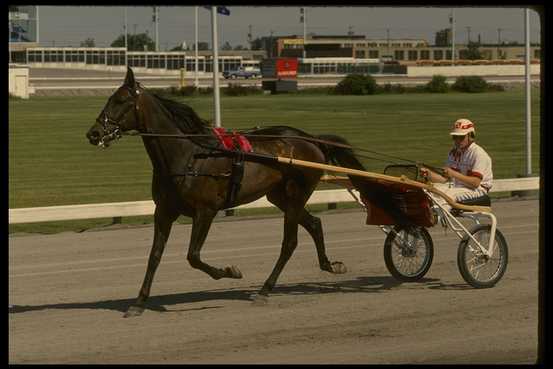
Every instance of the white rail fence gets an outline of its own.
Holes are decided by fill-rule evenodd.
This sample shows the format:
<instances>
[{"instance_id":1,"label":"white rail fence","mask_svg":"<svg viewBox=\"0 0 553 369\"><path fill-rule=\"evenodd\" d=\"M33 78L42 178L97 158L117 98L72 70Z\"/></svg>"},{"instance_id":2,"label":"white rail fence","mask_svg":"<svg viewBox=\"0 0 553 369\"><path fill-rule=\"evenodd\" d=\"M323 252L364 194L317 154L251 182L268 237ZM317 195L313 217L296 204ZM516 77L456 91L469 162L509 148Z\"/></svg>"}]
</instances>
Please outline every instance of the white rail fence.
<instances>
[{"instance_id":1,"label":"white rail fence","mask_svg":"<svg viewBox=\"0 0 553 369\"><path fill-rule=\"evenodd\" d=\"M125 202L58 206L9 209L9 224L86 219L99 218L115 218L135 216L153 215L155 206L152 200L147 201ZM493 192L526 191L540 189L539 177L494 180ZM314 191L307 204L332 204L355 201L350 194L344 189ZM264 197L253 202L236 207L235 209L269 208L274 206Z\"/></svg>"}]
</instances>

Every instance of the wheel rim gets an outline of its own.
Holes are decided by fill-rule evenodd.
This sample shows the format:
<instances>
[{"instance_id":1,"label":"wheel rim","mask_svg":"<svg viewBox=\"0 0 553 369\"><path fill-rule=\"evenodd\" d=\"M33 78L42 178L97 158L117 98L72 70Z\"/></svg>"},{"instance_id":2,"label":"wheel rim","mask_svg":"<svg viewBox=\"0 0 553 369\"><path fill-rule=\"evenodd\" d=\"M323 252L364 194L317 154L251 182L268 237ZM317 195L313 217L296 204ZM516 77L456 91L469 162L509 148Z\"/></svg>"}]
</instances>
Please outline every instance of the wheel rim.
<instances>
[{"instance_id":1,"label":"wheel rim","mask_svg":"<svg viewBox=\"0 0 553 369\"><path fill-rule=\"evenodd\" d=\"M467 271L475 281L486 282L494 280L501 272L504 261L504 255L496 237L493 247L493 252L491 257L485 256L477 245L470 238L467 246L464 250L464 258ZM489 244L490 232L488 231L479 231L472 235L483 247L487 248Z\"/></svg>"},{"instance_id":2,"label":"wheel rim","mask_svg":"<svg viewBox=\"0 0 553 369\"><path fill-rule=\"evenodd\" d=\"M398 272L407 277L412 277L418 275L427 265L429 256L425 241L421 235L416 235L412 233L401 230L392 243L391 253L392 261ZM411 246L404 245L398 240L403 239Z\"/></svg>"}]
</instances>

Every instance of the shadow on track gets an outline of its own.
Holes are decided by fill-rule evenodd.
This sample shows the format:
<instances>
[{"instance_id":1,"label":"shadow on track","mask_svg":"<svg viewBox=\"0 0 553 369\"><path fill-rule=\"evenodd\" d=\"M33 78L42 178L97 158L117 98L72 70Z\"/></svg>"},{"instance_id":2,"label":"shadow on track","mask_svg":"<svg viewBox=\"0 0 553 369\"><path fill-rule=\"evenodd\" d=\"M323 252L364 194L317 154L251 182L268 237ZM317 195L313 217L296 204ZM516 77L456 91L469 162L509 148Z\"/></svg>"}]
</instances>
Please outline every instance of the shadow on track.
<instances>
[{"instance_id":1,"label":"shadow on track","mask_svg":"<svg viewBox=\"0 0 553 369\"><path fill-rule=\"evenodd\" d=\"M311 295L331 293L376 293L386 291L402 284L391 276L377 276L375 277L360 277L350 280L331 282L319 282L293 283L277 286L274 291L274 296L293 295ZM162 312L168 311L165 306L220 300L234 300L251 301L258 290L258 286L250 286L249 288L233 289L222 289L153 296L148 301L146 309ZM97 309L118 311L124 313L135 302L134 298L110 300L91 302L83 302L37 305L9 305L9 314L56 309L70 310L77 309ZM194 307L176 311L189 311L219 308L224 307L220 306ZM431 284L436 283L437 279L422 278L417 284Z\"/></svg>"}]
</instances>

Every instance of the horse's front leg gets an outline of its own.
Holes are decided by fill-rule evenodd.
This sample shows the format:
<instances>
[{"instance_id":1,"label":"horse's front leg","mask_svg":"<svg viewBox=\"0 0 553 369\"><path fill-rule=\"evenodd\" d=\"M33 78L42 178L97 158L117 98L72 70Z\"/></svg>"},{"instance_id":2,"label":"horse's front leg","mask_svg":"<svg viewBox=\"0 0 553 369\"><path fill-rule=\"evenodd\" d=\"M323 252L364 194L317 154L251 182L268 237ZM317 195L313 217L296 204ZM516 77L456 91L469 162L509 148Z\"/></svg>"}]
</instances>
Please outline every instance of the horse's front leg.
<instances>
[{"instance_id":1,"label":"horse's front leg","mask_svg":"<svg viewBox=\"0 0 553 369\"><path fill-rule=\"evenodd\" d=\"M150 294L151 287L156 270L158 266L171 230L173 222L175 221L178 215L165 210L161 206L157 205L155 210L154 217L154 238L152 248L149 257L147 269L144 280L137 299L134 305L131 305L123 317L129 317L141 315L144 309L146 301Z\"/></svg>"},{"instance_id":2,"label":"horse's front leg","mask_svg":"<svg viewBox=\"0 0 553 369\"><path fill-rule=\"evenodd\" d=\"M203 262L200 257L200 252L204 243L213 220L217 212L212 210L203 209L197 211L193 218L193 222L191 236L187 258L190 264L193 268L201 270L206 273L214 279L227 278L242 278L242 274L236 266L228 266L223 269L213 267L208 264Z\"/></svg>"}]
</instances>

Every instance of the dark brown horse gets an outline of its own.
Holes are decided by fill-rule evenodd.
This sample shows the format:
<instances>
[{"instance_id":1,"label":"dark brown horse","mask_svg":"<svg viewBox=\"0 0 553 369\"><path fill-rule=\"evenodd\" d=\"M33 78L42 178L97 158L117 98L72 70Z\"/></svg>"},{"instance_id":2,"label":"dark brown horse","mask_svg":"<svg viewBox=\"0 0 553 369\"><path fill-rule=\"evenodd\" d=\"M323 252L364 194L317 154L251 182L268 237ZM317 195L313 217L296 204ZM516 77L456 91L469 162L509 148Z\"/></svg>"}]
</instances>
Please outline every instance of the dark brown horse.
<instances>
[{"instance_id":1,"label":"dark brown horse","mask_svg":"<svg viewBox=\"0 0 553 369\"><path fill-rule=\"evenodd\" d=\"M142 136L143 142L153 166L152 195L156 206L154 217L154 237L144 281L135 304L128 308L125 317L142 314L150 291L155 271L158 266L173 223L179 215L190 216L193 220L187 259L192 267L203 271L215 279L226 278L243 278L237 266L214 267L201 260L200 252L214 218L218 211L227 207L229 179L233 159L226 157L200 157L196 154L210 153L212 148L221 147L207 122L199 118L189 106L162 98L149 92L136 82L132 71L129 67L124 83L109 99L104 108L86 135L92 145L105 146L125 132L133 131L143 133L186 135L195 134L204 136L190 136L186 139L163 136ZM254 300L265 301L297 245L298 224L304 227L314 240L321 270L333 273L344 273L347 268L340 262L330 262L326 254L321 221L306 210L305 205L318 183L322 174L320 170L246 161L243 168L243 178L232 206L251 202L266 195L268 200L284 212L284 234L280 255L273 270ZM277 156L287 156L314 162L326 163L332 160L346 166L359 168L360 164L348 149L330 149L323 144L302 139L297 136L313 137L295 128L278 126L255 130L249 138L255 153ZM325 136L338 141L346 142L336 136ZM280 134L282 138L266 138Z\"/></svg>"}]
</instances>

